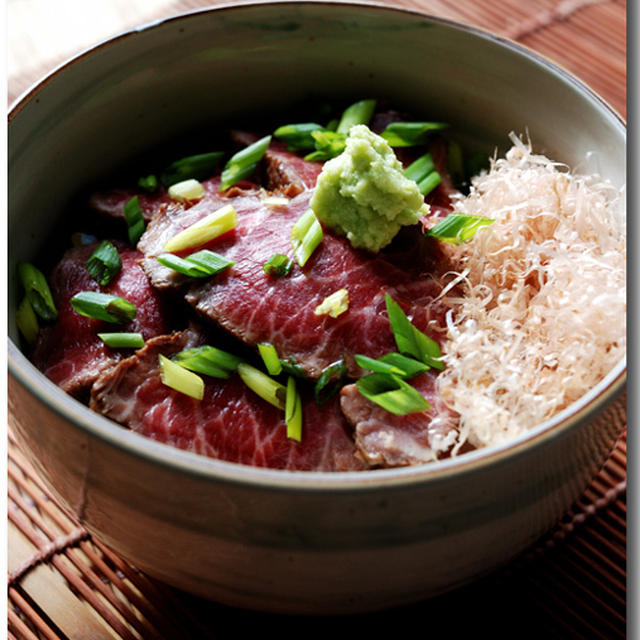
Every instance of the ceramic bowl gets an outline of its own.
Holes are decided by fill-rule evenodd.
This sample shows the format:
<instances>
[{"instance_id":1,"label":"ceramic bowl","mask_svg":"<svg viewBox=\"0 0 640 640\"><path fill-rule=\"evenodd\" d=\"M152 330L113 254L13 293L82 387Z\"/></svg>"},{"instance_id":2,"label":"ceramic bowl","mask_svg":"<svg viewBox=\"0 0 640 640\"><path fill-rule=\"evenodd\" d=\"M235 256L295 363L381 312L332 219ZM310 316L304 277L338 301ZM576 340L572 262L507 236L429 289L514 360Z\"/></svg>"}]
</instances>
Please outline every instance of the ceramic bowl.
<instances>
[{"instance_id":1,"label":"ceramic bowl","mask_svg":"<svg viewBox=\"0 0 640 640\"><path fill-rule=\"evenodd\" d=\"M487 154L508 144L507 133L528 131L537 148L575 167L591 152L607 161L599 168L616 186L625 181L625 123L606 104L571 75L516 44L479 30L412 12L374 5L290 2L219 7L164 20L105 41L54 71L15 104L9 114L9 358L9 407L12 430L57 499L97 537L142 570L179 588L228 604L268 611L296 613L336 613L369 611L422 599L466 583L506 563L552 527L595 475L618 438L626 377L625 362L620 362L603 381L570 408L511 443L431 465L356 473L297 473L259 469L204 458L145 439L88 410L45 379L19 351L14 323L16 262L35 258L64 222L65 208L75 193L127 159L188 128L210 126L239 114L282 109L303 98L384 96L429 118L447 120L460 138Z\"/></svg>"}]
</instances>

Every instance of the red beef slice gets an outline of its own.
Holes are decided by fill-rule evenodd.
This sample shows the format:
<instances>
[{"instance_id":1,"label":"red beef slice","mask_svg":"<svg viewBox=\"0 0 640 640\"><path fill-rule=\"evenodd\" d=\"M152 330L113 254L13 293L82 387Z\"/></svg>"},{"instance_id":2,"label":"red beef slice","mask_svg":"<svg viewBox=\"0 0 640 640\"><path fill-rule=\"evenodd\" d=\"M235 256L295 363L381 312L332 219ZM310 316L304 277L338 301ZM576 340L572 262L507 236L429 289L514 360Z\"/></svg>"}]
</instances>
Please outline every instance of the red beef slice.
<instances>
[{"instance_id":1,"label":"red beef slice","mask_svg":"<svg viewBox=\"0 0 640 640\"><path fill-rule=\"evenodd\" d=\"M300 215L309 207L309 192L303 192L291 200L288 207L262 214L260 210L247 212L247 221L241 215L232 241L222 240L219 247L213 243L209 246L237 264L208 281L192 285L185 298L199 312L251 346L266 342L274 345L282 358L293 358L310 377L318 377L325 367L344 357L352 376L358 377L359 369L353 360L354 353L377 357L396 348L385 309L385 293L389 294L401 305L418 328L436 339L444 322L445 307L435 300L440 292L440 286L427 272L418 276L396 267L381 255L375 255L354 249L345 238L325 232L323 240L304 267L294 266L289 276L277 279L264 273L263 265L274 253L291 254L291 228ZM329 295L345 287L349 294L349 309L337 318L313 313L317 306Z\"/></svg>"},{"instance_id":2,"label":"red beef slice","mask_svg":"<svg viewBox=\"0 0 640 640\"><path fill-rule=\"evenodd\" d=\"M320 408L306 393L303 399L303 427L301 443L287 437L283 412L260 398L245 386L236 373L226 380L205 377L205 391L203 400L196 400L164 385L161 381L158 354L170 357L182 350L202 343L198 335L189 330L150 340L144 347L99 378L92 389L91 408L143 435L182 449L214 458L253 466L292 470L345 471L364 469L365 465L356 455L353 442L348 433L349 429L341 413L337 397Z\"/></svg>"},{"instance_id":3,"label":"red beef slice","mask_svg":"<svg viewBox=\"0 0 640 640\"><path fill-rule=\"evenodd\" d=\"M354 384L343 387L341 394L341 406L345 416L354 429L356 446L361 456L371 465L386 466L400 466L418 464L433 461L448 454L455 443L457 420L455 415L444 405L435 388L435 373L427 372L409 382L431 403L431 409L423 412L404 415L394 415L361 395Z\"/></svg>"},{"instance_id":4,"label":"red beef slice","mask_svg":"<svg viewBox=\"0 0 640 640\"><path fill-rule=\"evenodd\" d=\"M55 268L50 279L50 287L59 314L56 322L52 325L41 328L32 353L32 361L44 374L68 393L78 397L87 392L97 377L131 351L108 348L96 334L100 332L139 332L147 339L167 332L166 314L161 301L137 262L142 256L138 251L117 244L123 264L122 270L112 282L103 288L93 280L86 269L87 260L96 248L97 243L69 249ZM137 314L135 319L123 325L110 323L79 315L71 306L69 300L80 291L100 291L125 298L137 306Z\"/></svg>"}]
</instances>

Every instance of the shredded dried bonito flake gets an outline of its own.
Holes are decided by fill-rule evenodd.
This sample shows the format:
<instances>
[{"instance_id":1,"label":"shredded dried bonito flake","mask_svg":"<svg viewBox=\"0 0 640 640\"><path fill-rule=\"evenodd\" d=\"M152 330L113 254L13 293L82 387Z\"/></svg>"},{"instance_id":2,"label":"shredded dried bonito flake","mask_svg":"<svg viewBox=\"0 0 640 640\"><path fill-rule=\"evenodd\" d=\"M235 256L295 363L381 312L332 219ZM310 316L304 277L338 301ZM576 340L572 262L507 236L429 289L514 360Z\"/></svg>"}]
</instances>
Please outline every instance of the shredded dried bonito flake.
<instances>
[{"instance_id":1,"label":"shredded dried bonito flake","mask_svg":"<svg viewBox=\"0 0 640 640\"><path fill-rule=\"evenodd\" d=\"M624 192L597 176L576 175L544 156L532 154L531 145L511 134L513 145L504 158L492 159L490 170L475 178L468 196L460 196L455 203L455 212L492 217L496 223L479 230L473 241L459 246L445 246L456 273L448 275L445 284L458 277L458 286L443 295L453 308L449 315L444 350L445 371L437 378L442 397L460 416L458 448L467 440L477 448L506 441L541 423L576 400L601 380L626 353L626 241Z\"/></svg>"}]
</instances>

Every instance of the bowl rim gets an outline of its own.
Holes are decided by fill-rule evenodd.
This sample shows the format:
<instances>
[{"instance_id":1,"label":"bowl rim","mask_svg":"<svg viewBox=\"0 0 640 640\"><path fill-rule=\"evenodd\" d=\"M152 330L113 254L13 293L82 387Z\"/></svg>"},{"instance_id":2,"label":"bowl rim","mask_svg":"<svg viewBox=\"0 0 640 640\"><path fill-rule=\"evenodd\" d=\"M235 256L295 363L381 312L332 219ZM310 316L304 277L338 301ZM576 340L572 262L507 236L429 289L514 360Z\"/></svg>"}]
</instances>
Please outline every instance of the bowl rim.
<instances>
[{"instance_id":1,"label":"bowl rim","mask_svg":"<svg viewBox=\"0 0 640 640\"><path fill-rule=\"evenodd\" d=\"M479 449L454 458L412 466L348 472L294 471L262 468L210 458L163 444L124 428L113 421L93 411L67 394L37 370L9 336L7 359L9 374L40 402L70 424L87 434L146 462L208 480L272 490L345 492L392 489L409 485L442 482L454 475L459 476L515 460L560 438L599 411L622 392L626 384L626 354L601 381L576 401L547 420L508 442ZM610 112L626 130L626 121L608 102L565 68L526 46L486 29L409 8L392 6L380 2L309 0L248 0L239 3L219 5L181 12L139 25L98 42L64 61L20 95L9 108L8 121L10 125L14 117L57 75L97 51L142 33L203 14L219 14L226 11L239 12L267 7L337 7L366 11L405 14L469 33L473 36L484 38L534 61L596 103L599 109Z\"/></svg>"}]
</instances>

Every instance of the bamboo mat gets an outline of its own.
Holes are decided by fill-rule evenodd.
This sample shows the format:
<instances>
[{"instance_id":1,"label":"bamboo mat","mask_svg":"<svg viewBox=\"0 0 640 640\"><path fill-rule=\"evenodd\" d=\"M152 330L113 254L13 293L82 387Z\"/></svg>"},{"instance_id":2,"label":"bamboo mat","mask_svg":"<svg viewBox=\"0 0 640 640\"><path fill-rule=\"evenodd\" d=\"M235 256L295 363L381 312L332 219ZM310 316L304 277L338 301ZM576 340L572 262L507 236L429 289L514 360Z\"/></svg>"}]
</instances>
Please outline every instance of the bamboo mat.
<instances>
[{"instance_id":1,"label":"bamboo mat","mask_svg":"<svg viewBox=\"0 0 640 640\"><path fill-rule=\"evenodd\" d=\"M62 512L20 452L10 433L8 441L8 637L26 640L164 639L248 638L256 633L276 635L280 638L380 635L389 628L397 634L417 633L455 638L481 634L496 638L599 638L608 640L627 637L626 544L626 431L599 475L552 532L505 569L467 587L425 602L375 614L342 618L303 619L235 610L188 596L156 582L127 564ZM523 43L577 75L610 103L621 115L626 116L626 2L622 0L483 0L400 0L386 4L418 10L485 28ZM193 0L113 0L88 3L84 0L8 0L8 100L10 104L29 86L70 55L99 40L143 22L220 2Z\"/></svg>"}]
</instances>

